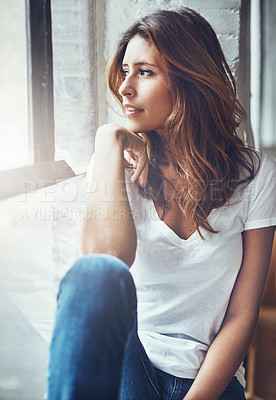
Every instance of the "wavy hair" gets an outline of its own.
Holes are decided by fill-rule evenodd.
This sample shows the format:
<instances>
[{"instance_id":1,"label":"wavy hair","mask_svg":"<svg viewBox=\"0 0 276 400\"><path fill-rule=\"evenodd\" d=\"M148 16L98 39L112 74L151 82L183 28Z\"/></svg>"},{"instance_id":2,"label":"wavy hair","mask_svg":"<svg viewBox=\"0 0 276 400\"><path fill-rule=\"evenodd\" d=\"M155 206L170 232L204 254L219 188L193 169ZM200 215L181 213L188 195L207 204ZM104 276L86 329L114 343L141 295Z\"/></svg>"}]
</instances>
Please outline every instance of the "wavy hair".
<instances>
[{"instance_id":1,"label":"wavy hair","mask_svg":"<svg viewBox=\"0 0 276 400\"><path fill-rule=\"evenodd\" d=\"M108 69L108 81L110 90L122 106L122 99L119 93L119 88L123 81L121 66L128 43L135 35L139 35L153 45L157 55L167 74L173 102L172 111L166 121L162 138L155 132L141 133L147 145L150 167L148 182L145 189L140 188L141 193L148 198L153 198L158 204L163 206L163 219L168 206L162 190L164 179L159 166L168 164L168 160L172 160L184 184L175 199L186 218L194 222L200 234L200 227L214 233L207 219L211 211L224 205L230 198L237 187L252 180L257 170L255 151L245 146L237 133L239 125L245 117L245 111L237 99L235 81L224 55L216 35L210 24L199 13L187 8L177 11L162 10L152 13L134 24L124 33L117 47Z\"/></svg>"}]
</instances>

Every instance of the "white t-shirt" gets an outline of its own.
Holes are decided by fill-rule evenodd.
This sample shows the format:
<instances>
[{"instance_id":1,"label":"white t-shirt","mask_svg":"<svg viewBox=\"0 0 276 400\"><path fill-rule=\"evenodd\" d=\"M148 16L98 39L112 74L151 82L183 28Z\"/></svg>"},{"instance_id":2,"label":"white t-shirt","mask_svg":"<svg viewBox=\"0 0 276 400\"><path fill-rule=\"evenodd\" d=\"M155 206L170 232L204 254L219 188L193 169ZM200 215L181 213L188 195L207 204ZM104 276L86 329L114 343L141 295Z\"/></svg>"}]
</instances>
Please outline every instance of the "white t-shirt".
<instances>
[{"instance_id":1,"label":"white t-shirt","mask_svg":"<svg viewBox=\"0 0 276 400\"><path fill-rule=\"evenodd\" d=\"M276 225L276 162L262 154L260 168L255 178L243 189L237 189L226 205L211 212L208 219L212 227L219 232L215 234L202 230L205 241L196 232L186 240L182 239L169 228L158 216L153 201L142 197L136 185L132 183L127 173L127 191L137 232L138 243L135 261L130 270L136 284L138 301L138 324L139 336L153 365L163 371L182 378L195 378L210 345L217 335L224 317L235 281L240 268L242 257L242 234L244 230ZM242 384L244 384L242 365L236 375Z\"/></svg>"}]
</instances>

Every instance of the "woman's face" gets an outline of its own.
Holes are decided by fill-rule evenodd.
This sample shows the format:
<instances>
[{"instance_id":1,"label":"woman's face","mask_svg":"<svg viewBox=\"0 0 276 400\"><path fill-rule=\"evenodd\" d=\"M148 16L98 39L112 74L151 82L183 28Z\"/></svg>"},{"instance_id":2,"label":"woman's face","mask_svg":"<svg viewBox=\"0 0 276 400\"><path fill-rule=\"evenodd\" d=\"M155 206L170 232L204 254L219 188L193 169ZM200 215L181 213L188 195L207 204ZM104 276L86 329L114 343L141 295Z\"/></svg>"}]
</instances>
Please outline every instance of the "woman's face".
<instances>
[{"instance_id":1,"label":"woman's face","mask_svg":"<svg viewBox=\"0 0 276 400\"><path fill-rule=\"evenodd\" d=\"M122 72L124 76L124 81L120 87L119 92L122 97L123 103L127 120L127 128L135 132L146 132L154 130L161 135L164 124L172 109L172 98L170 90L168 86L167 78L156 58L152 45L140 36L136 35L128 43L122 64Z\"/></svg>"}]
</instances>

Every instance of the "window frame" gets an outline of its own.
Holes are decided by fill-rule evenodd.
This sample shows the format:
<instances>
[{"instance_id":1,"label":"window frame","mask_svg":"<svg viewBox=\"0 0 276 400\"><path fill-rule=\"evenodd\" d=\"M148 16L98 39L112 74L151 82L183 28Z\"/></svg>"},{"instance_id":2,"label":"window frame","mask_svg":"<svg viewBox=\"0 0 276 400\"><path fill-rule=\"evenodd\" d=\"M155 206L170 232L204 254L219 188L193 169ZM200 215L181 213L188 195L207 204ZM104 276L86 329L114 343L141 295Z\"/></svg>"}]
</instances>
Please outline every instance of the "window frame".
<instances>
[{"instance_id":1,"label":"window frame","mask_svg":"<svg viewBox=\"0 0 276 400\"><path fill-rule=\"evenodd\" d=\"M243 106L248 117L241 125L242 137L246 144L250 146L254 146L254 137L253 135L250 117L251 113L250 106L250 0L241 0L240 19L240 36L239 59L239 64L237 84L238 96Z\"/></svg>"},{"instance_id":2,"label":"window frame","mask_svg":"<svg viewBox=\"0 0 276 400\"><path fill-rule=\"evenodd\" d=\"M27 50L28 91L29 132L29 150L34 163L50 161L54 161L55 153L54 114L53 81L53 69L51 11L51 0L25 0L26 18Z\"/></svg>"}]
</instances>

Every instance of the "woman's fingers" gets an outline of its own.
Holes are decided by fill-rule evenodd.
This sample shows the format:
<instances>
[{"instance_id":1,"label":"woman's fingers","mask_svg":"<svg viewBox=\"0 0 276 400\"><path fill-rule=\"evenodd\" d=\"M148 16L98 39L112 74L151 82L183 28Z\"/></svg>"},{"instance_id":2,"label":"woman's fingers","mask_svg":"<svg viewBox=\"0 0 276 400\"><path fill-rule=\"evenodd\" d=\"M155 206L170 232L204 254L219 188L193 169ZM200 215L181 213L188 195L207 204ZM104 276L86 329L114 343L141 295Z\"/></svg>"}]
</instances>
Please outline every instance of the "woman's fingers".
<instances>
[{"instance_id":1,"label":"woman's fingers","mask_svg":"<svg viewBox=\"0 0 276 400\"><path fill-rule=\"evenodd\" d=\"M144 142L141 137L136 134L129 132L127 144L126 149L129 155L133 161L133 174L131 178L132 182L134 182L138 179L139 184L141 187L145 187L147 182L148 176L148 159L146 150L146 146Z\"/></svg>"},{"instance_id":2,"label":"woman's fingers","mask_svg":"<svg viewBox=\"0 0 276 400\"><path fill-rule=\"evenodd\" d=\"M136 161L136 167L133 174L131 178L132 182L134 182L138 179L139 184L141 187L145 187L147 182L148 176L148 161L147 156L144 156L143 158Z\"/></svg>"},{"instance_id":3,"label":"woman's fingers","mask_svg":"<svg viewBox=\"0 0 276 400\"><path fill-rule=\"evenodd\" d=\"M148 177L149 166L148 159L146 163L146 164L141 174L138 179L139 184L142 188L146 188L145 187L147 183Z\"/></svg>"}]
</instances>

